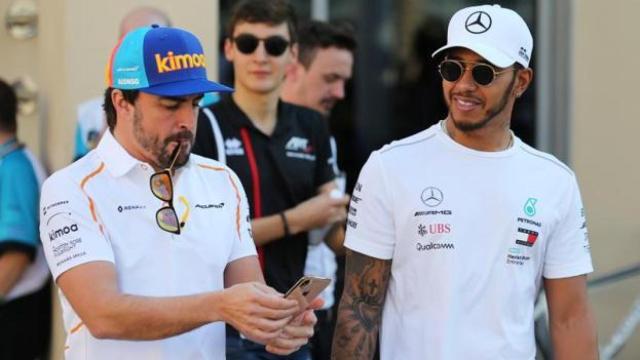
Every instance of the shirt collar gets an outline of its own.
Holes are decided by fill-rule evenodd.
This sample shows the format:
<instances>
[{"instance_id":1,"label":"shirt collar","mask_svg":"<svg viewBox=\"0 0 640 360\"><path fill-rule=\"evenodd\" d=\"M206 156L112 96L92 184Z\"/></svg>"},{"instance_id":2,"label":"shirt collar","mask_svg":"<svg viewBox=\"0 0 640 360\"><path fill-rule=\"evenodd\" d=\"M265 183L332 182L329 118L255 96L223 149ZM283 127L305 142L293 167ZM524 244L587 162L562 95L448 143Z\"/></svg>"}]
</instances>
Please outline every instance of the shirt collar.
<instances>
[{"instance_id":1,"label":"shirt collar","mask_svg":"<svg viewBox=\"0 0 640 360\"><path fill-rule=\"evenodd\" d=\"M8 154L19 148L20 146L17 141L17 137L12 137L0 145L0 157L3 157Z\"/></svg>"},{"instance_id":2,"label":"shirt collar","mask_svg":"<svg viewBox=\"0 0 640 360\"><path fill-rule=\"evenodd\" d=\"M222 106L228 106L228 111L230 111L232 116L230 116L224 121L229 121L235 128L243 128L243 127L251 129L259 133L263 133L257 129L253 123L243 111L235 102L232 96L228 95L223 98L220 102ZM287 113L288 109L284 102L280 99L278 99L277 110L277 119L273 134L269 137L276 137L287 132L290 126L290 114Z\"/></svg>"},{"instance_id":3,"label":"shirt collar","mask_svg":"<svg viewBox=\"0 0 640 360\"><path fill-rule=\"evenodd\" d=\"M115 177L123 176L129 172L134 167L142 162L131 156L121 144L115 139L110 130L106 130L96 149L99 156L104 162L108 171Z\"/></svg>"}]
</instances>

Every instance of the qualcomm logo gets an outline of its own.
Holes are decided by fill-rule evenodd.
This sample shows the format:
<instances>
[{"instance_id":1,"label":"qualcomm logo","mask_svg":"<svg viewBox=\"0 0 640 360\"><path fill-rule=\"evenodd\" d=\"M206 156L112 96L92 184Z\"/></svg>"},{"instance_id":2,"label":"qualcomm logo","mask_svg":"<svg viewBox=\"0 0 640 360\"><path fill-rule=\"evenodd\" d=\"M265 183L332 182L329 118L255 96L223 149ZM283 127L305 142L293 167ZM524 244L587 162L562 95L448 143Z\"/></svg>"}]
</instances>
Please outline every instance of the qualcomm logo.
<instances>
[{"instance_id":1,"label":"qualcomm logo","mask_svg":"<svg viewBox=\"0 0 640 360\"><path fill-rule=\"evenodd\" d=\"M225 140L225 152L227 156L242 156L245 154L242 146L242 142L239 139L235 138L230 138Z\"/></svg>"}]
</instances>

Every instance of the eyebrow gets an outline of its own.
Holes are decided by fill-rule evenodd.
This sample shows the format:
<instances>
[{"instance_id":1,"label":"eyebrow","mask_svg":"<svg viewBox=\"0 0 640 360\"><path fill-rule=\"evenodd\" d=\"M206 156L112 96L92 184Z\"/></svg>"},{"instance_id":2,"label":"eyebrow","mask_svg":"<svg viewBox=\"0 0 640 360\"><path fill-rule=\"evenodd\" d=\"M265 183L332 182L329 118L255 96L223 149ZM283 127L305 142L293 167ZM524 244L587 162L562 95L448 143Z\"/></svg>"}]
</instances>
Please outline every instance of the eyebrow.
<instances>
[{"instance_id":1,"label":"eyebrow","mask_svg":"<svg viewBox=\"0 0 640 360\"><path fill-rule=\"evenodd\" d=\"M447 55L446 54L445 59L448 59L460 61L466 61L459 56L451 55ZM496 67L485 59L484 58L480 58L479 61L471 61L469 62L476 63L480 63L490 65Z\"/></svg>"},{"instance_id":2,"label":"eyebrow","mask_svg":"<svg viewBox=\"0 0 640 360\"><path fill-rule=\"evenodd\" d=\"M188 96L162 96L161 95L160 100L179 102L185 102L189 101ZM203 98L204 94L202 94L197 97L193 99L198 101Z\"/></svg>"}]
</instances>

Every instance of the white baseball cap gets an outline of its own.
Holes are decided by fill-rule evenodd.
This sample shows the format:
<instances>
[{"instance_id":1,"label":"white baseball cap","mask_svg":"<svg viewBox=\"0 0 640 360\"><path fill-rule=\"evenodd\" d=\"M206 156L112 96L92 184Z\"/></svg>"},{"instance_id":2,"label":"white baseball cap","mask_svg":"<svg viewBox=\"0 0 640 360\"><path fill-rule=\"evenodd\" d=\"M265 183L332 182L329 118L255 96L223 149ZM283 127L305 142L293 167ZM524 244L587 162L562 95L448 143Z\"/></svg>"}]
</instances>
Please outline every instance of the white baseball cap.
<instances>
[{"instance_id":1,"label":"white baseball cap","mask_svg":"<svg viewBox=\"0 0 640 360\"><path fill-rule=\"evenodd\" d=\"M449 23L447 44L433 53L433 57L445 50L456 47L462 47L473 51L491 63L501 68L508 67L517 62L527 68L531 57L533 46L533 38L525 21L515 11L496 5L482 5L461 9L454 14Z\"/></svg>"}]
</instances>

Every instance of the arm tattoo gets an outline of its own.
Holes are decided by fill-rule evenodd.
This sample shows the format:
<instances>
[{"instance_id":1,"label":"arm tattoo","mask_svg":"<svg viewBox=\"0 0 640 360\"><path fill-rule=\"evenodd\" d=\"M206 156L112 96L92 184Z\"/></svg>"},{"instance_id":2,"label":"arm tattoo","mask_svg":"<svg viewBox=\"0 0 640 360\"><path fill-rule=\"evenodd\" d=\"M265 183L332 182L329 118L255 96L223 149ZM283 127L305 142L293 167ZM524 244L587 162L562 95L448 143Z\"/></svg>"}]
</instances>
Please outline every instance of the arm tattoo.
<instances>
[{"instance_id":1,"label":"arm tattoo","mask_svg":"<svg viewBox=\"0 0 640 360\"><path fill-rule=\"evenodd\" d=\"M333 341L333 347L332 358L337 360L348 359L371 359L374 355L384 302L390 274L391 260L382 260L370 257L353 251L347 250L345 274L345 285L343 295L339 306L336 330Z\"/></svg>"}]
</instances>

